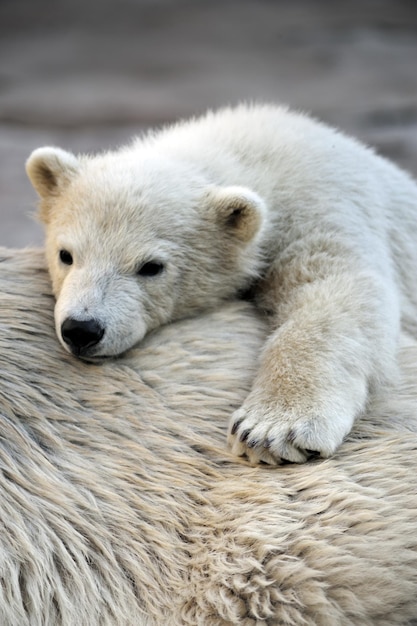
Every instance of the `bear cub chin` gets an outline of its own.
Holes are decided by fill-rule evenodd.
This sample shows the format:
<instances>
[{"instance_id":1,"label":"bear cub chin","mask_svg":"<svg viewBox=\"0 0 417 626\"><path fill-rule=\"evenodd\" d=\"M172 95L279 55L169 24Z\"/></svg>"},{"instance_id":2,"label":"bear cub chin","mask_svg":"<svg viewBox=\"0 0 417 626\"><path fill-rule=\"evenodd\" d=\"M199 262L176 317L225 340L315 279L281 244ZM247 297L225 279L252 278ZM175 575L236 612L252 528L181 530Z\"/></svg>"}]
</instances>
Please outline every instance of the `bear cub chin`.
<instances>
[{"instance_id":1,"label":"bear cub chin","mask_svg":"<svg viewBox=\"0 0 417 626\"><path fill-rule=\"evenodd\" d=\"M312 456L328 457L336 450L366 407L368 395L395 378L397 346L400 330L417 333L417 185L405 172L353 139L309 117L279 106L241 106L214 112L149 133L121 149L93 156L77 156L60 148L45 147L35 150L27 161L27 173L40 198L39 216L46 228L46 255L56 301L55 316L57 336L66 350L83 359L93 360L122 354L158 326L212 308L250 288L258 307L267 317L271 328L251 391L240 408L231 416L228 438L232 451L256 463L304 462Z\"/></svg>"}]
</instances>

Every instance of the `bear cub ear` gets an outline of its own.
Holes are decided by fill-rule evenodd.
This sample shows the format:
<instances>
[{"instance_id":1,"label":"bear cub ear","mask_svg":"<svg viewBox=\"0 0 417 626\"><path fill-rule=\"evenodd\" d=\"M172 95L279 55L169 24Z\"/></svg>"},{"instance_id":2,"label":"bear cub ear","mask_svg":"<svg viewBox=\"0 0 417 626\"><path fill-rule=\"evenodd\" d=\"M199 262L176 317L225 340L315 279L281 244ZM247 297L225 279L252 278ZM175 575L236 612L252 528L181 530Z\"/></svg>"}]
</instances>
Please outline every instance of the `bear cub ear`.
<instances>
[{"instance_id":1,"label":"bear cub ear","mask_svg":"<svg viewBox=\"0 0 417 626\"><path fill-rule=\"evenodd\" d=\"M263 223L266 212L266 208L262 199L254 192L246 188L238 186L229 186L231 187L216 188L210 191L209 207L211 211L214 215L217 222L224 228L243 242L250 242L259 231Z\"/></svg>"},{"instance_id":2,"label":"bear cub ear","mask_svg":"<svg viewBox=\"0 0 417 626\"><path fill-rule=\"evenodd\" d=\"M51 147L44 147L34 150L26 162L26 172L33 186L41 198L45 199L52 195L56 195L69 183L71 179L77 172L79 168L79 162L73 154L59 148Z\"/></svg>"}]
</instances>

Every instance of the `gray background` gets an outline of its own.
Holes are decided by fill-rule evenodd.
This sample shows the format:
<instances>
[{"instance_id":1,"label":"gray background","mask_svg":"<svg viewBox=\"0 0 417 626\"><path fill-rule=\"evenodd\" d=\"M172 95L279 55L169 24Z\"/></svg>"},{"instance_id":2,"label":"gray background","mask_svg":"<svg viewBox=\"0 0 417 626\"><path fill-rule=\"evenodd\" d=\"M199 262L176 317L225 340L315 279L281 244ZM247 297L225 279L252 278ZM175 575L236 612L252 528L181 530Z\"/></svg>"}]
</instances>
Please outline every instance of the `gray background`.
<instances>
[{"instance_id":1,"label":"gray background","mask_svg":"<svg viewBox=\"0 0 417 626\"><path fill-rule=\"evenodd\" d=\"M417 174L417 0L288 0L147 0L0 0L0 245L19 246L42 243L42 229L32 218L37 199L26 178L23 164L32 149L48 143L76 151L92 151L119 145L146 127L201 112L207 108L246 100L279 101L307 110L359 137Z\"/></svg>"}]
</instances>

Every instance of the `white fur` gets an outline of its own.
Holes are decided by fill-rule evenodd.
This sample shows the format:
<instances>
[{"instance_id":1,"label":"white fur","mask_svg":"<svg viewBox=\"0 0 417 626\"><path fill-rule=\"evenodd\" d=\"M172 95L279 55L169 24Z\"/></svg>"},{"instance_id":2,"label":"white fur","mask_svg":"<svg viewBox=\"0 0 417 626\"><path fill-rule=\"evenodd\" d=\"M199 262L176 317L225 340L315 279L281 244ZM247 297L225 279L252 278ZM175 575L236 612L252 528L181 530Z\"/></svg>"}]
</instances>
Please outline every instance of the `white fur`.
<instances>
[{"instance_id":1,"label":"white fur","mask_svg":"<svg viewBox=\"0 0 417 626\"><path fill-rule=\"evenodd\" d=\"M271 327L251 393L230 421L229 441L233 451L256 462L305 461L313 450L327 457L334 452L365 407L370 390L395 378L397 341L401 323L407 331L417 329L417 186L407 174L354 140L303 115L290 112L286 108L240 106L169 127L137 140L127 148L93 157L76 157L59 149L46 148L35 151L27 163L28 174L41 197L41 217L46 224L48 261L56 300L56 322L58 338L64 318L95 319L106 329L103 339L83 356L92 358L117 355L135 345L151 328L214 306L251 286L258 306L268 315ZM165 271L153 277L136 276L136 269L149 259L164 263ZM74 261L70 267L59 262L60 249L70 251Z\"/></svg>"},{"instance_id":2,"label":"white fur","mask_svg":"<svg viewBox=\"0 0 417 626\"><path fill-rule=\"evenodd\" d=\"M0 535L0 626L406 626L417 621L417 342L404 335L399 356L401 376L399 384L379 395L333 458L299 466L252 467L243 459L235 459L224 447L226 421L232 407L238 407L250 389L257 356L268 333L265 322L247 302L231 302L205 314L164 326L123 357L93 367L62 353L52 334L53 308L42 251L0 249L0 438L0 506L3 531Z\"/></svg>"}]
</instances>

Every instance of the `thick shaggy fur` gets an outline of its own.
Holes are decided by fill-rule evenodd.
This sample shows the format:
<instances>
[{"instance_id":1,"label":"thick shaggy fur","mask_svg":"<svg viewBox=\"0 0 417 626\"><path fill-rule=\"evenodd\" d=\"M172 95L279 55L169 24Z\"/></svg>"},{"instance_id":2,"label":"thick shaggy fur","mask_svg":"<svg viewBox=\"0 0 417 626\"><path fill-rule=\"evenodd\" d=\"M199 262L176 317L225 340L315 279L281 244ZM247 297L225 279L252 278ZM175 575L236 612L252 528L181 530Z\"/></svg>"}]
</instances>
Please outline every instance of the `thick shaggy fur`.
<instances>
[{"instance_id":1,"label":"thick shaggy fur","mask_svg":"<svg viewBox=\"0 0 417 626\"><path fill-rule=\"evenodd\" d=\"M12 252L2 249L0 256L0 522L0 625L11 626L393 626L417 617L417 343L404 336L400 356L402 378L372 405L333 458L304 465L251 467L226 451L225 438L229 413L243 401L254 375L256 357L266 335L264 325L247 303L232 303L213 313L164 327L122 358L100 365L87 365L64 352L53 332L53 301L41 252Z\"/></svg>"}]
</instances>

